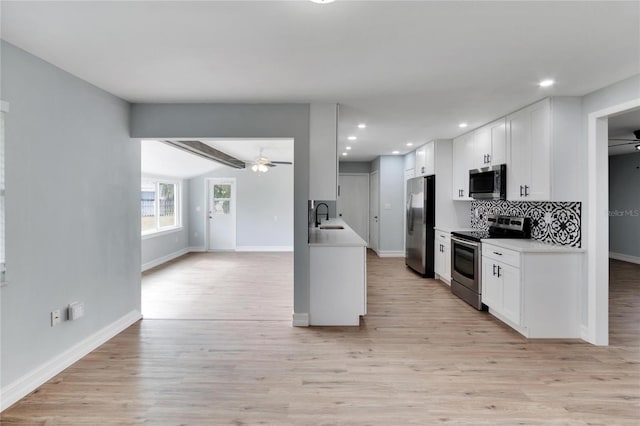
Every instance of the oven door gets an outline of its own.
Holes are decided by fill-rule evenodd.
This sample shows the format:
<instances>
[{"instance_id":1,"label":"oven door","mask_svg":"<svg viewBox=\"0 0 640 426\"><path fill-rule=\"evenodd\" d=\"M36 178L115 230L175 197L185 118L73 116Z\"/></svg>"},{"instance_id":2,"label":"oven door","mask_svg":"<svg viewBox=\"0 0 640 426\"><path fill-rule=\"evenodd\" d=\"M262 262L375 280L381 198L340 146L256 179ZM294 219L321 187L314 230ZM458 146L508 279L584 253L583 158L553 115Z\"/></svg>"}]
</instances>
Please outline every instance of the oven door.
<instances>
[{"instance_id":1,"label":"oven door","mask_svg":"<svg viewBox=\"0 0 640 426\"><path fill-rule=\"evenodd\" d=\"M451 239L452 243L451 253L452 263L452 278L460 284L479 294L481 293L481 273L480 269L481 255L481 244L452 237Z\"/></svg>"}]
</instances>

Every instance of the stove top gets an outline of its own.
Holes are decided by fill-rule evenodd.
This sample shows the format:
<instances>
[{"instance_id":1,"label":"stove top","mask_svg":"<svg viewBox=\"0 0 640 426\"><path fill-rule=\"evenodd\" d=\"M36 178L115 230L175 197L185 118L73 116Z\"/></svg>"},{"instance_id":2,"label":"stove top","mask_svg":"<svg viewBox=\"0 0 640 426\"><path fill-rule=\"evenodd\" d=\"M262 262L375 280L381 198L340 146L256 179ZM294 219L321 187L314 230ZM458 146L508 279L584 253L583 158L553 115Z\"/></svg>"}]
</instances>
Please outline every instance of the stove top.
<instances>
[{"instance_id":1,"label":"stove top","mask_svg":"<svg viewBox=\"0 0 640 426\"><path fill-rule=\"evenodd\" d=\"M490 226L488 230L466 231L455 231L451 234L460 238L478 242L482 239L501 238L530 238L531 234L530 229L530 218L496 215L488 215L487 220Z\"/></svg>"}]
</instances>

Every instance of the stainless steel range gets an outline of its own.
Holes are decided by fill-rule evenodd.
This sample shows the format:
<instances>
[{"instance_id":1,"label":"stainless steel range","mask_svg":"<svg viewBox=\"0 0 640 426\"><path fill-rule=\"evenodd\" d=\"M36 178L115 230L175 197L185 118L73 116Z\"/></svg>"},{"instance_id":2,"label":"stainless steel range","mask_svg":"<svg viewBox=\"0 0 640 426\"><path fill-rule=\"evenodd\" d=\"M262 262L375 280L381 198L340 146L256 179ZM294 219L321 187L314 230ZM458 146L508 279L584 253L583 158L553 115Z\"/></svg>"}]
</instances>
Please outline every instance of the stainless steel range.
<instances>
[{"instance_id":1,"label":"stainless steel range","mask_svg":"<svg viewBox=\"0 0 640 426\"><path fill-rule=\"evenodd\" d=\"M451 239L451 259L452 271L451 292L480 311L484 308L481 300L482 290L482 258L482 239L501 238L530 238L530 219L522 217L517 217L497 215L490 215L487 219L489 226L489 231L453 231Z\"/></svg>"}]
</instances>

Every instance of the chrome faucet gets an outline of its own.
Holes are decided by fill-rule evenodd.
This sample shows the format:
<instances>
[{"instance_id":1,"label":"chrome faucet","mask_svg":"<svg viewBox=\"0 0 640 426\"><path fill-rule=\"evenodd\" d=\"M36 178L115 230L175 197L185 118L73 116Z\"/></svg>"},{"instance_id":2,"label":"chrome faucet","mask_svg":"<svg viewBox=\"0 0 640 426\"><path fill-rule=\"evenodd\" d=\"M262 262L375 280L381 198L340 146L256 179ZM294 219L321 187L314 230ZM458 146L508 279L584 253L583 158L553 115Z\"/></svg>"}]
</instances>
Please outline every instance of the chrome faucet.
<instances>
[{"instance_id":1,"label":"chrome faucet","mask_svg":"<svg viewBox=\"0 0 640 426\"><path fill-rule=\"evenodd\" d=\"M325 203L320 203L316 206L315 211L315 227L317 227L320 225L321 221L321 220L318 219L318 210L321 205L324 205L326 208L326 220L329 220L329 208L327 204Z\"/></svg>"}]
</instances>

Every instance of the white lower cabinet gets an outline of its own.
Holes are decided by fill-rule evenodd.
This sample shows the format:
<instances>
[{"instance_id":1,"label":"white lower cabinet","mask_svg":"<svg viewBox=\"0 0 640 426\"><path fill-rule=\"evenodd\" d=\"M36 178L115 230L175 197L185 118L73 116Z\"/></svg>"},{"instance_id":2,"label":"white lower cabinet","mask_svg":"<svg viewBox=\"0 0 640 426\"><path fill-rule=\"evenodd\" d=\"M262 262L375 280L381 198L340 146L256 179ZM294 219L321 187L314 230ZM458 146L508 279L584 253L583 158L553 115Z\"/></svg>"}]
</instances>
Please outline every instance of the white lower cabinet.
<instances>
[{"instance_id":1,"label":"white lower cabinet","mask_svg":"<svg viewBox=\"0 0 640 426\"><path fill-rule=\"evenodd\" d=\"M447 232L436 230L435 241L434 270L435 270L436 278L438 278L450 285L451 277L451 267L450 234Z\"/></svg>"},{"instance_id":2,"label":"white lower cabinet","mask_svg":"<svg viewBox=\"0 0 640 426\"><path fill-rule=\"evenodd\" d=\"M579 318L578 307L580 279L582 272L582 253L557 251L553 252L521 252L492 245L482 242L482 302L489 307L489 312L525 336L532 338L579 338Z\"/></svg>"}]
</instances>

